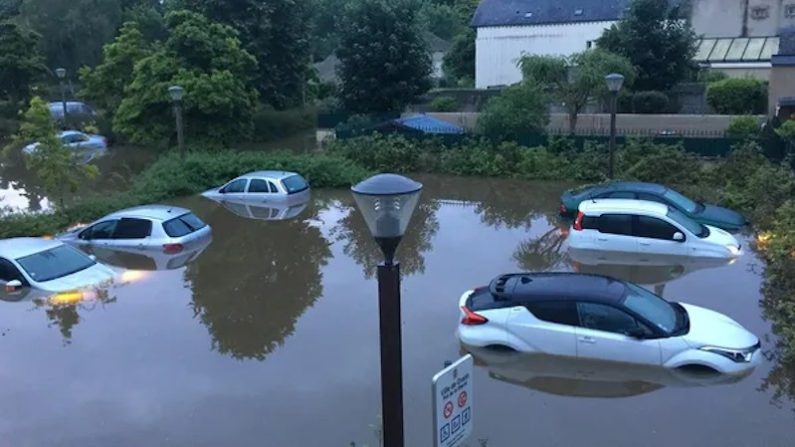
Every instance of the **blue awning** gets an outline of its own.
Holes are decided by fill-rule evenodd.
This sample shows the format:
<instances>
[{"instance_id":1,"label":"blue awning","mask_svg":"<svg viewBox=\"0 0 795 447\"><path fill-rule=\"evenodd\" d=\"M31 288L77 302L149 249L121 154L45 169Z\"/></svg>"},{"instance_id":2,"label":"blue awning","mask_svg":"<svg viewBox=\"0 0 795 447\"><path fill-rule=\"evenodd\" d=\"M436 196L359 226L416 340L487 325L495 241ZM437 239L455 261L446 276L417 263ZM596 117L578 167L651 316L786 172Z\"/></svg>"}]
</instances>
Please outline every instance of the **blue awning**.
<instances>
[{"instance_id":1,"label":"blue awning","mask_svg":"<svg viewBox=\"0 0 795 447\"><path fill-rule=\"evenodd\" d=\"M462 134L465 132L463 128L439 119L422 114L398 119L391 121L396 125L429 134Z\"/></svg>"}]
</instances>

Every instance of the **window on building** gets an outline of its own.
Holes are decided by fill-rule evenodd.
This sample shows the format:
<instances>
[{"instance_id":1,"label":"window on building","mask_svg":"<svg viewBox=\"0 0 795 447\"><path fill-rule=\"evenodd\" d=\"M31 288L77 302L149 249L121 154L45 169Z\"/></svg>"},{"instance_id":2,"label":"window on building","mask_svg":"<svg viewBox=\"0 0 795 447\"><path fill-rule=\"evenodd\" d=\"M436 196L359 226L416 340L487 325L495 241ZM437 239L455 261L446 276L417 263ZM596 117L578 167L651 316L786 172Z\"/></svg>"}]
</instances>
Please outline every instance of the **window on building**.
<instances>
[{"instance_id":1,"label":"window on building","mask_svg":"<svg viewBox=\"0 0 795 447\"><path fill-rule=\"evenodd\" d=\"M586 47L587 49L591 49L593 46L593 41L589 40L586 43Z\"/></svg>"},{"instance_id":2,"label":"window on building","mask_svg":"<svg viewBox=\"0 0 795 447\"><path fill-rule=\"evenodd\" d=\"M751 13L751 17L756 20L760 20L765 19L769 17L769 6L757 6L752 8Z\"/></svg>"}]
</instances>

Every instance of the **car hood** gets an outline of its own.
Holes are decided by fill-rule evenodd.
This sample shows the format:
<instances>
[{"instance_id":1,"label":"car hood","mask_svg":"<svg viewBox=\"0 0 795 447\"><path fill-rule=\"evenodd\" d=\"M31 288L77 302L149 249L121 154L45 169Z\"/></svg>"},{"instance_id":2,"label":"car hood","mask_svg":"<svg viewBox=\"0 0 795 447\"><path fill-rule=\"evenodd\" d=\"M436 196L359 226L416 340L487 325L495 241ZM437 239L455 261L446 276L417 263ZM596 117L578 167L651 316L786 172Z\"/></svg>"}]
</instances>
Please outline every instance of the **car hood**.
<instances>
[{"instance_id":1,"label":"car hood","mask_svg":"<svg viewBox=\"0 0 795 447\"><path fill-rule=\"evenodd\" d=\"M706 240L715 244L724 246L729 247L736 247L739 251L740 244L734 236L728 232L719 228L707 225L710 233Z\"/></svg>"},{"instance_id":2,"label":"car hood","mask_svg":"<svg viewBox=\"0 0 795 447\"><path fill-rule=\"evenodd\" d=\"M759 341L757 337L735 321L727 316L711 310L689 304L680 303L687 311L690 322L690 331L682 337L692 348L699 348L706 346L710 346L734 349L743 349L753 346Z\"/></svg>"},{"instance_id":3,"label":"car hood","mask_svg":"<svg viewBox=\"0 0 795 447\"><path fill-rule=\"evenodd\" d=\"M705 204L702 210L694 215L702 222L723 227L728 227L732 229L739 228L746 224L745 218L738 212L725 208L714 205Z\"/></svg>"},{"instance_id":4,"label":"car hood","mask_svg":"<svg viewBox=\"0 0 795 447\"><path fill-rule=\"evenodd\" d=\"M90 267L69 275L49 281L37 283L35 287L45 291L54 292L64 292L102 284L111 282L116 275L115 271L103 265L97 263Z\"/></svg>"}]
</instances>

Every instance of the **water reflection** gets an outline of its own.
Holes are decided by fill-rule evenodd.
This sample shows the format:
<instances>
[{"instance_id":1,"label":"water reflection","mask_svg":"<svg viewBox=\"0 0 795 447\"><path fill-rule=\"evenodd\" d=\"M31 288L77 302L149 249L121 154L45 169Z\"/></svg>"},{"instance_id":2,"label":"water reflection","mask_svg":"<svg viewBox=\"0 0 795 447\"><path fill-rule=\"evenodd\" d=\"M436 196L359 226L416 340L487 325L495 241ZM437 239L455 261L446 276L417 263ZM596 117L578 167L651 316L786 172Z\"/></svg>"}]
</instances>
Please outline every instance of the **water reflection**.
<instances>
[{"instance_id":1,"label":"water reflection","mask_svg":"<svg viewBox=\"0 0 795 447\"><path fill-rule=\"evenodd\" d=\"M310 209L304 220L264 221L249 221L243 226L239 218L213 203L197 197L183 203L214 228L214 242L196 261L188 265L185 276L193 292L192 303L195 316L206 326L212 339L212 347L219 352L237 358L263 359L293 333L296 321L322 294L322 270L331 254L328 243L317 226L310 221L317 216L317 208Z\"/></svg>"},{"instance_id":2,"label":"water reflection","mask_svg":"<svg viewBox=\"0 0 795 447\"><path fill-rule=\"evenodd\" d=\"M196 260L212 242L212 238L208 237L204 240L198 241L198 245L191 245L191 249L176 253L166 253L161 251L147 250L132 248L125 249L119 247L113 248L91 245L81 245L77 247L90 255L94 255L99 263L108 265L132 271L147 271L170 270L181 268Z\"/></svg>"},{"instance_id":3,"label":"water reflection","mask_svg":"<svg viewBox=\"0 0 795 447\"><path fill-rule=\"evenodd\" d=\"M284 200L243 199L236 199L230 200L224 199L220 200L210 199L218 203L231 212L241 217L249 219L271 221L295 219L306 209L309 203L311 196L307 194L301 196L295 200L290 199Z\"/></svg>"},{"instance_id":4,"label":"water reflection","mask_svg":"<svg viewBox=\"0 0 795 447\"><path fill-rule=\"evenodd\" d=\"M492 378L549 394L566 396L592 398L622 398L651 393L667 387L697 387L732 384L747 378L751 371L742 376L725 375L710 371L696 370L669 369L658 367L552 356L539 354L525 354L509 351L469 347L462 347L475 357L476 365L486 368Z\"/></svg>"},{"instance_id":5,"label":"water reflection","mask_svg":"<svg viewBox=\"0 0 795 447\"><path fill-rule=\"evenodd\" d=\"M569 233L569 227L568 223L556 217L547 218L548 222L554 222L554 224L546 224L550 228L537 237L531 237L520 243L513 256L520 269L527 271L544 271L558 269L562 264L565 258L564 243Z\"/></svg>"}]
</instances>

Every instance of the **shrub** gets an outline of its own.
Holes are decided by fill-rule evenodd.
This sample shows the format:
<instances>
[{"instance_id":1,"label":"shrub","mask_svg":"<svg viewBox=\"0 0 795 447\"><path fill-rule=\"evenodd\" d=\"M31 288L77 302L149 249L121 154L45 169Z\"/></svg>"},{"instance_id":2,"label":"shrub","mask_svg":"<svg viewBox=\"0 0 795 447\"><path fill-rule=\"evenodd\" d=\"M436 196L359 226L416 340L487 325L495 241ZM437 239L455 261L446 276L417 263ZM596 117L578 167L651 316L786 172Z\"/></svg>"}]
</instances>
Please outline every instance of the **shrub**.
<instances>
[{"instance_id":1,"label":"shrub","mask_svg":"<svg viewBox=\"0 0 795 447\"><path fill-rule=\"evenodd\" d=\"M749 139L756 139L760 136L761 128L757 117L746 115L736 117L732 120L727 130L727 135L731 138L746 140Z\"/></svg>"},{"instance_id":2,"label":"shrub","mask_svg":"<svg viewBox=\"0 0 795 447\"><path fill-rule=\"evenodd\" d=\"M645 114L656 114L668 112L670 105L670 101L667 95L658 91L644 91L640 92L636 92L632 98L632 105L634 113Z\"/></svg>"},{"instance_id":3,"label":"shrub","mask_svg":"<svg viewBox=\"0 0 795 447\"><path fill-rule=\"evenodd\" d=\"M434 99L430 104L430 108L435 112L452 112L458 109L458 105L456 99L452 97L446 96L441 96Z\"/></svg>"},{"instance_id":4,"label":"shrub","mask_svg":"<svg viewBox=\"0 0 795 447\"><path fill-rule=\"evenodd\" d=\"M707 101L712 108L719 114L731 114L735 115L758 114L764 113L767 105L767 93L765 83L752 79L724 79L726 80L716 82L709 85L707 91Z\"/></svg>"},{"instance_id":5,"label":"shrub","mask_svg":"<svg viewBox=\"0 0 795 447\"><path fill-rule=\"evenodd\" d=\"M281 111L275 110L271 108L261 106L253 116L254 128L253 137L254 141L262 142L287 137L293 135L302 131L312 129L316 127L316 110L312 108L298 108Z\"/></svg>"},{"instance_id":6,"label":"shrub","mask_svg":"<svg viewBox=\"0 0 795 447\"><path fill-rule=\"evenodd\" d=\"M509 87L503 90L500 95L489 100L480 115L477 124L477 132L488 137L511 140L517 140L521 135L529 133L542 133L549 121L547 98L539 86L526 83Z\"/></svg>"},{"instance_id":7,"label":"shrub","mask_svg":"<svg viewBox=\"0 0 795 447\"><path fill-rule=\"evenodd\" d=\"M728 79L728 75L723 72L706 69L699 72L698 77L698 81L704 83L708 84L721 81Z\"/></svg>"},{"instance_id":8,"label":"shrub","mask_svg":"<svg viewBox=\"0 0 795 447\"><path fill-rule=\"evenodd\" d=\"M700 163L695 155L684 151L681 145L656 144L646 139L629 139L620 152L619 171L623 177L642 181L667 184L684 184L697 182L700 176Z\"/></svg>"}]
</instances>

